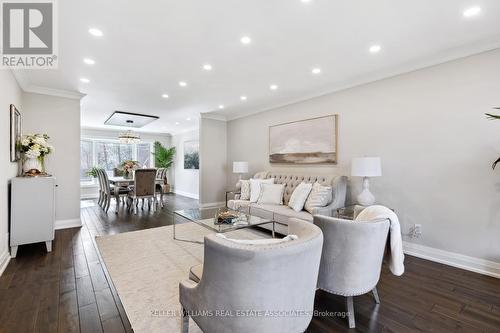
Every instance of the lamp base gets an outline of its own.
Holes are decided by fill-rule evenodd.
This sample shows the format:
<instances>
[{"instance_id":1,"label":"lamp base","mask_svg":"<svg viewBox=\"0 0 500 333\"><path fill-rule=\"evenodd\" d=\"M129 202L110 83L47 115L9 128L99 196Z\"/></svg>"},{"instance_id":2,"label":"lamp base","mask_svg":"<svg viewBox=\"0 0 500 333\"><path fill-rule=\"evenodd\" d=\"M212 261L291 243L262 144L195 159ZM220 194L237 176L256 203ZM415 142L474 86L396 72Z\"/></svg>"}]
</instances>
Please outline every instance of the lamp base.
<instances>
[{"instance_id":1,"label":"lamp base","mask_svg":"<svg viewBox=\"0 0 500 333\"><path fill-rule=\"evenodd\" d=\"M241 187L242 174L240 172L238 175L238 180L235 186L237 190L238 188L238 191Z\"/></svg>"},{"instance_id":2,"label":"lamp base","mask_svg":"<svg viewBox=\"0 0 500 333\"><path fill-rule=\"evenodd\" d=\"M363 191L357 196L357 200L360 205L365 206L369 206L373 205L375 201L375 197L373 195L369 190L369 184L368 177L364 177L363 184Z\"/></svg>"}]
</instances>

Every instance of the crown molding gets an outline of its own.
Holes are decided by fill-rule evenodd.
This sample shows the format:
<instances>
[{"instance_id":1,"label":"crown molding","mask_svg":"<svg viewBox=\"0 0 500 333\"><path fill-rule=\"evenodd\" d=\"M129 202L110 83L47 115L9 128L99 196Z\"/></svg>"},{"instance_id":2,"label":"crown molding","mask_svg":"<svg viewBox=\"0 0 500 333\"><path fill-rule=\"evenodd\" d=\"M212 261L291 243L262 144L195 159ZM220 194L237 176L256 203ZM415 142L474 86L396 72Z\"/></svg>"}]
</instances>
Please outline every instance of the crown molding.
<instances>
[{"instance_id":1,"label":"crown molding","mask_svg":"<svg viewBox=\"0 0 500 333\"><path fill-rule=\"evenodd\" d=\"M215 114L208 112L210 113L201 113L200 116L201 119L209 119L213 120L224 121L224 122L228 121L227 117L219 114Z\"/></svg>"},{"instance_id":2,"label":"crown molding","mask_svg":"<svg viewBox=\"0 0 500 333\"><path fill-rule=\"evenodd\" d=\"M74 91L63 90L51 88L35 85L31 82L28 76L24 70L15 70L11 69L11 71L16 80L18 84L24 92L30 93L34 93L65 98L73 99L78 100L82 99L86 94Z\"/></svg>"},{"instance_id":3,"label":"crown molding","mask_svg":"<svg viewBox=\"0 0 500 333\"><path fill-rule=\"evenodd\" d=\"M443 64L500 49L500 35L495 36L497 37L471 44L446 50L424 58L413 61L407 62L396 67L390 69L378 71L336 84L320 91L297 98L284 103L280 103L256 109L241 112L233 116L229 115L225 116L227 122L254 115L260 113L285 107L291 105L303 102L360 86L391 78L432 67L438 66Z\"/></svg>"}]
</instances>

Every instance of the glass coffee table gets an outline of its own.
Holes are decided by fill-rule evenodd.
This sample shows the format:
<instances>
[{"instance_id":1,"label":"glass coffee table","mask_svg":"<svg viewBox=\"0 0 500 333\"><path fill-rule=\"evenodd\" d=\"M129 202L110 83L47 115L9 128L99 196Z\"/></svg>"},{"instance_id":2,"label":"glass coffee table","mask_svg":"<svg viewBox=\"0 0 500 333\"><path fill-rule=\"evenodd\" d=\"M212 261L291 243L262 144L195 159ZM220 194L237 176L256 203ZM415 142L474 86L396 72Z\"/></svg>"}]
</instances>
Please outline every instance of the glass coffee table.
<instances>
[{"instance_id":1,"label":"glass coffee table","mask_svg":"<svg viewBox=\"0 0 500 333\"><path fill-rule=\"evenodd\" d=\"M218 224L215 222L216 216L221 210L226 210L223 208L196 208L194 209L179 210L174 212L173 227L173 239L183 241L203 244L203 242L181 239L176 237L176 229L177 219L186 220L197 224L216 233L224 233L241 229L254 227L272 223L272 237L275 238L275 223L272 219L267 219L252 215L234 211L235 213L240 214L236 222L232 224Z\"/></svg>"}]
</instances>

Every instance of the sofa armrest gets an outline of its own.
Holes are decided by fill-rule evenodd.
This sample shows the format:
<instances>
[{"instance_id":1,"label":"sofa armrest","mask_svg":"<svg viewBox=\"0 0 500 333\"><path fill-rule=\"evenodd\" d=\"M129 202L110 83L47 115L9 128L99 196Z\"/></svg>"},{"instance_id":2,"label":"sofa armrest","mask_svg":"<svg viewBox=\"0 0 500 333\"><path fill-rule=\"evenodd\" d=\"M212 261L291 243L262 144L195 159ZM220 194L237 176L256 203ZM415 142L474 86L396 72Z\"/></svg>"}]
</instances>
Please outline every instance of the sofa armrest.
<instances>
[{"instance_id":1,"label":"sofa armrest","mask_svg":"<svg viewBox=\"0 0 500 333\"><path fill-rule=\"evenodd\" d=\"M328 205L324 207L318 207L313 209L312 215L318 215L333 216L336 209L346 206L345 205L347 189L347 176L338 176L332 181L333 201Z\"/></svg>"},{"instance_id":2,"label":"sofa armrest","mask_svg":"<svg viewBox=\"0 0 500 333\"><path fill-rule=\"evenodd\" d=\"M332 217L335 209L333 209L328 206L324 207L314 207L312 210L312 214L313 216L318 215L322 215Z\"/></svg>"}]
</instances>

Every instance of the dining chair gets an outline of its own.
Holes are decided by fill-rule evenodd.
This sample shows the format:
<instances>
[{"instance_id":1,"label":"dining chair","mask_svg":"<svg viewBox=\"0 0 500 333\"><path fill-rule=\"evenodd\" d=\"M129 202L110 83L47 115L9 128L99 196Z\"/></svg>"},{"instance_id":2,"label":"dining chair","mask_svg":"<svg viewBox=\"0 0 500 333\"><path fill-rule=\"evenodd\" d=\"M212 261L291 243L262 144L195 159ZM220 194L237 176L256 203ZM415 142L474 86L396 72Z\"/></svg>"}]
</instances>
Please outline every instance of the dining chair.
<instances>
[{"instance_id":1,"label":"dining chair","mask_svg":"<svg viewBox=\"0 0 500 333\"><path fill-rule=\"evenodd\" d=\"M318 282L318 288L329 293L346 297L349 328L355 328L355 322L353 296L361 295L372 292L376 304L380 303L376 286L380 278L381 269L390 223L388 219L381 219L370 221L353 221L319 215L315 215L313 223L322 230L324 238Z\"/></svg>"},{"instance_id":2,"label":"dining chair","mask_svg":"<svg viewBox=\"0 0 500 333\"><path fill-rule=\"evenodd\" d=\"M100 169L100 184L102 184L102 201L100 205L106 213L108 212L112 198L115 198L115 191L119 191L119 197L124 197L128 195L131 190L125 187L117 187L111 186L107 173L104 169Z\"/></svg>"},{"instance_id":3,"label":"dining chair","mask_svg":"<svg viewBox=\"0 0 500 333\"><path fill-rule=\"evenodd\" d=\"M156 193L156 178L157 170L153 168L149 169L139 169L135 170L134 184L132 189L128 194L128 201L129 209L133 209L135 214L137 214L138 201L139 199L148 200L149 204L149 208L151 208L151 204L153 204L153 211L156 207L157 202Z\"/></svg>"},{"instance_id":4,"label":"dining chair","mask_svg":"<svg viewBox=\"0 0 500 333\"><path fill-rule=\"evenodd\" d=\"M118 168L114 168L113 171L113 176L116 177L123 177L124 175L124 171Z\"/></svg>"},{"instance_id":5,"label":"dining chair","mask_svg":"<svg viewBox=\"0 0 500 333\"><path fill-rule=\"evenodd\" d=\"M99 193L98 202L97 202L100 207L102 208L102 205L104 201L104 186L102 176L102 169L98 168L96 171L98 183L99 183L99 190L98 188Z\"/></svg>"},{"instance_id":6,"label":"dining chair","mask_svg":"<svg viewBox=\"0 0 500 333\"><path fill-rule=\"evenodd\" d=\"M167 180L167 169L165 168L158 168L157 171L156 178L162 180L162 182L155 185L157 195L161 196L160 197L160 205L163 209L164 203L164 185L166 184Z\"/></svg>"}]
</instances>

